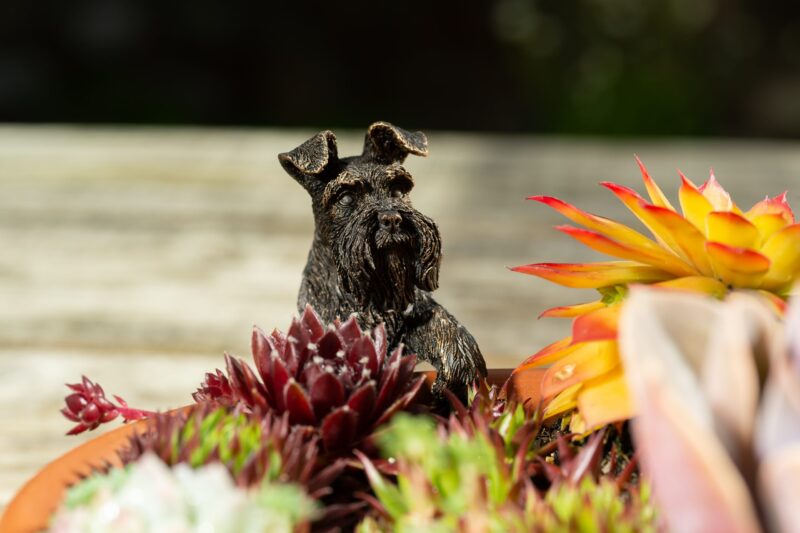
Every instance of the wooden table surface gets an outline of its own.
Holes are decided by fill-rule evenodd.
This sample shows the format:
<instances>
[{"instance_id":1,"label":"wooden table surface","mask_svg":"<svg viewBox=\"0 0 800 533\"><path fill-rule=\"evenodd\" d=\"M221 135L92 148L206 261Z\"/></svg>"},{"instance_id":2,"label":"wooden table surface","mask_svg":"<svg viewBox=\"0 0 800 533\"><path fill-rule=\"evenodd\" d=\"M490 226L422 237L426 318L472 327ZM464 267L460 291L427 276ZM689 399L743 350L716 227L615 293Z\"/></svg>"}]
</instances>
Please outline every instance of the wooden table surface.
<instances>
[{"instance_id":1,"label":"wooden table surface","mask_svg":"<svg viewBox=\"0 0 800 533\"><path fill-rule=\"evenodd\" d=\"M311 206L305 192L279 167L275 154L294 148L315 131L203 129L170 129L44 126L0 126L0 507L42 465L90 436L64 437L69 425L58 413L65 391L63 383L77 381L84 373L141 408L162 409L185 404L205 371L221 365L224 350L247 357L251 325L286 328L295 309L295 299L312 232ZM563 220L544 206L524 200L532 194L555 195L596 213L632 221L610 194L595 184L609 179L643 190L633 156L637 152L673 199L677 188L676 166L700 183L713 165L718 178L744 207L769 194L791 189L790 199L800 206L800 143L702 140L617 140L492 136L429 132L431 155L426 159L410 158L407 165L418 183L412 195L416 207L440 223L445 255L437 297L474 333L492 367L511 366L568 331L568 321L535 319L545 307L588 300L593 295L567 290L505 269L509 266L541 261L583 261L601 258L551 228ZM337 132L341 154L360 152L362 132Z\"/></svg>"}]
</instances>

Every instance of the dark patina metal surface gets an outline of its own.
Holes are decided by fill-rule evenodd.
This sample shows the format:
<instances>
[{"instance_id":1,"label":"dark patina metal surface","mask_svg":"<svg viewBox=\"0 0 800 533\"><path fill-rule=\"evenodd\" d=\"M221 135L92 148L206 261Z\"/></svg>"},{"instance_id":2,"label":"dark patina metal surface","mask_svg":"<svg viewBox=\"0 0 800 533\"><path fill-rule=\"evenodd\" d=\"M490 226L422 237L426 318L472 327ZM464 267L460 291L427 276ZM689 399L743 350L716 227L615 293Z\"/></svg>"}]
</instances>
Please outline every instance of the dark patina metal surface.
<instances>
[{"instance_id":1,"label":"dark patina metal surface","mask_svg":"<svg viewBox=\"0 0 800 533\"><path fill-rule=\"evenodd\" d=\"M278 156L283 168L303 186L311 196L315 225L314 238L298 296L298 309L310 303L326 322L355 314L362 327L371 328L383 321L392 347L400 344L434 366L439 374L432 390L438 394L444 386L460 393L479 375L486 375L486 366L478 345L471 334L430 295L437 288L441 257L441 238L436 224L412 206L409 195L414 184L412 176L402 165L408 154L427 156L427 138L423 133L407 131L385 122L371 124L366 134L363 152L360 156L339 158L335 134L323 131L291 151Z\"/></svg>"}]
</instances>

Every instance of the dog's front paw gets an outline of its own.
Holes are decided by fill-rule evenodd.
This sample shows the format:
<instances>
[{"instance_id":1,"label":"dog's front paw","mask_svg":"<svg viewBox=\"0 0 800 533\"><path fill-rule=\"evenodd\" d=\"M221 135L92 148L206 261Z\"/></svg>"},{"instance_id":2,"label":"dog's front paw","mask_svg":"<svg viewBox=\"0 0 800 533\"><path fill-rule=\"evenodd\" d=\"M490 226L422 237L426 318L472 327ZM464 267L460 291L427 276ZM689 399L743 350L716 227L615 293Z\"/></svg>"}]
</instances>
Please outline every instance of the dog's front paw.
<instances>
[{"instance_id":1,"label":"dog's front paw","mask_svg":"<svg viewBox=\"0 0 800 533\"><path fill-rule=\"evenodd\" d=\"M432 387L432 392L435 396L444 394L444 388L448 389L459 397L462 401L466 400L468 389L477 380L486 375L486 366L480 350L471 335L462 327L458 325L459 334L453 338L451 343L442 347L439 351L440 360L437 366L437 377Z\"/></svg>"}]
</instances>

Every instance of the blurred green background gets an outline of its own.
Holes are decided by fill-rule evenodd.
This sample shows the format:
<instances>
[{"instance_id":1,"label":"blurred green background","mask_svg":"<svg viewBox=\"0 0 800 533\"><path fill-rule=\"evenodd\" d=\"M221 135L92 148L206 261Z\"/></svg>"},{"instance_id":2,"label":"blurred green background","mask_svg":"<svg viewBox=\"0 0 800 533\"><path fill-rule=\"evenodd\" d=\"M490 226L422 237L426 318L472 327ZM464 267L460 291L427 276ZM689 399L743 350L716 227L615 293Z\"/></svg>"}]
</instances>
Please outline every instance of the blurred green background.
<instances>
[{"instance_id":1,"label":"blurred green background","mask_svg":"<svg viewBox=\"0 0 800 533\"><path fill-rule=\"evenodd\" d=\"M337 127L363 127L376 119L391 120L411 128L611 135L697 135L791 137L800 135L800 5L796 2L749 2L729 0L470 0L381 2L361 0L339 2L321 1L250 2L229 0L4 0L0 5L0 117L1 121Z\"/></svg>"}]
</instances>

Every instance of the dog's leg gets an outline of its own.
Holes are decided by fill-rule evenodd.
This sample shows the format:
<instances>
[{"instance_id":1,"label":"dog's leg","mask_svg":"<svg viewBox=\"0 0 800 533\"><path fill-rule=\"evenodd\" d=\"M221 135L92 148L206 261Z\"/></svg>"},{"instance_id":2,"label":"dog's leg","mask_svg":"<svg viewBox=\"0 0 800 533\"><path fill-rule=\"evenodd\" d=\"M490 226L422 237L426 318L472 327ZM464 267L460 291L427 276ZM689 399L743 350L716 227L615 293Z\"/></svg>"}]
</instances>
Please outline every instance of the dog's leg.
<instances>
[{"instance_id":1,"label":"dog's leg","mask_svg":"<svg viewBox=\"0 0 800 533\"><path fill-rule=\"evenodd\" d=\"M423 293L417 300L415 314L422 319L407 330L403 339L409 352L417 354L419 358L432 364L437 369L437 377L431 389L435 396L441 396L445 387L465 400L467 389L478 377L486 375L486 365L480 350L474 338L452 315L427 294Z\"/></svg>"}]
</instances>

